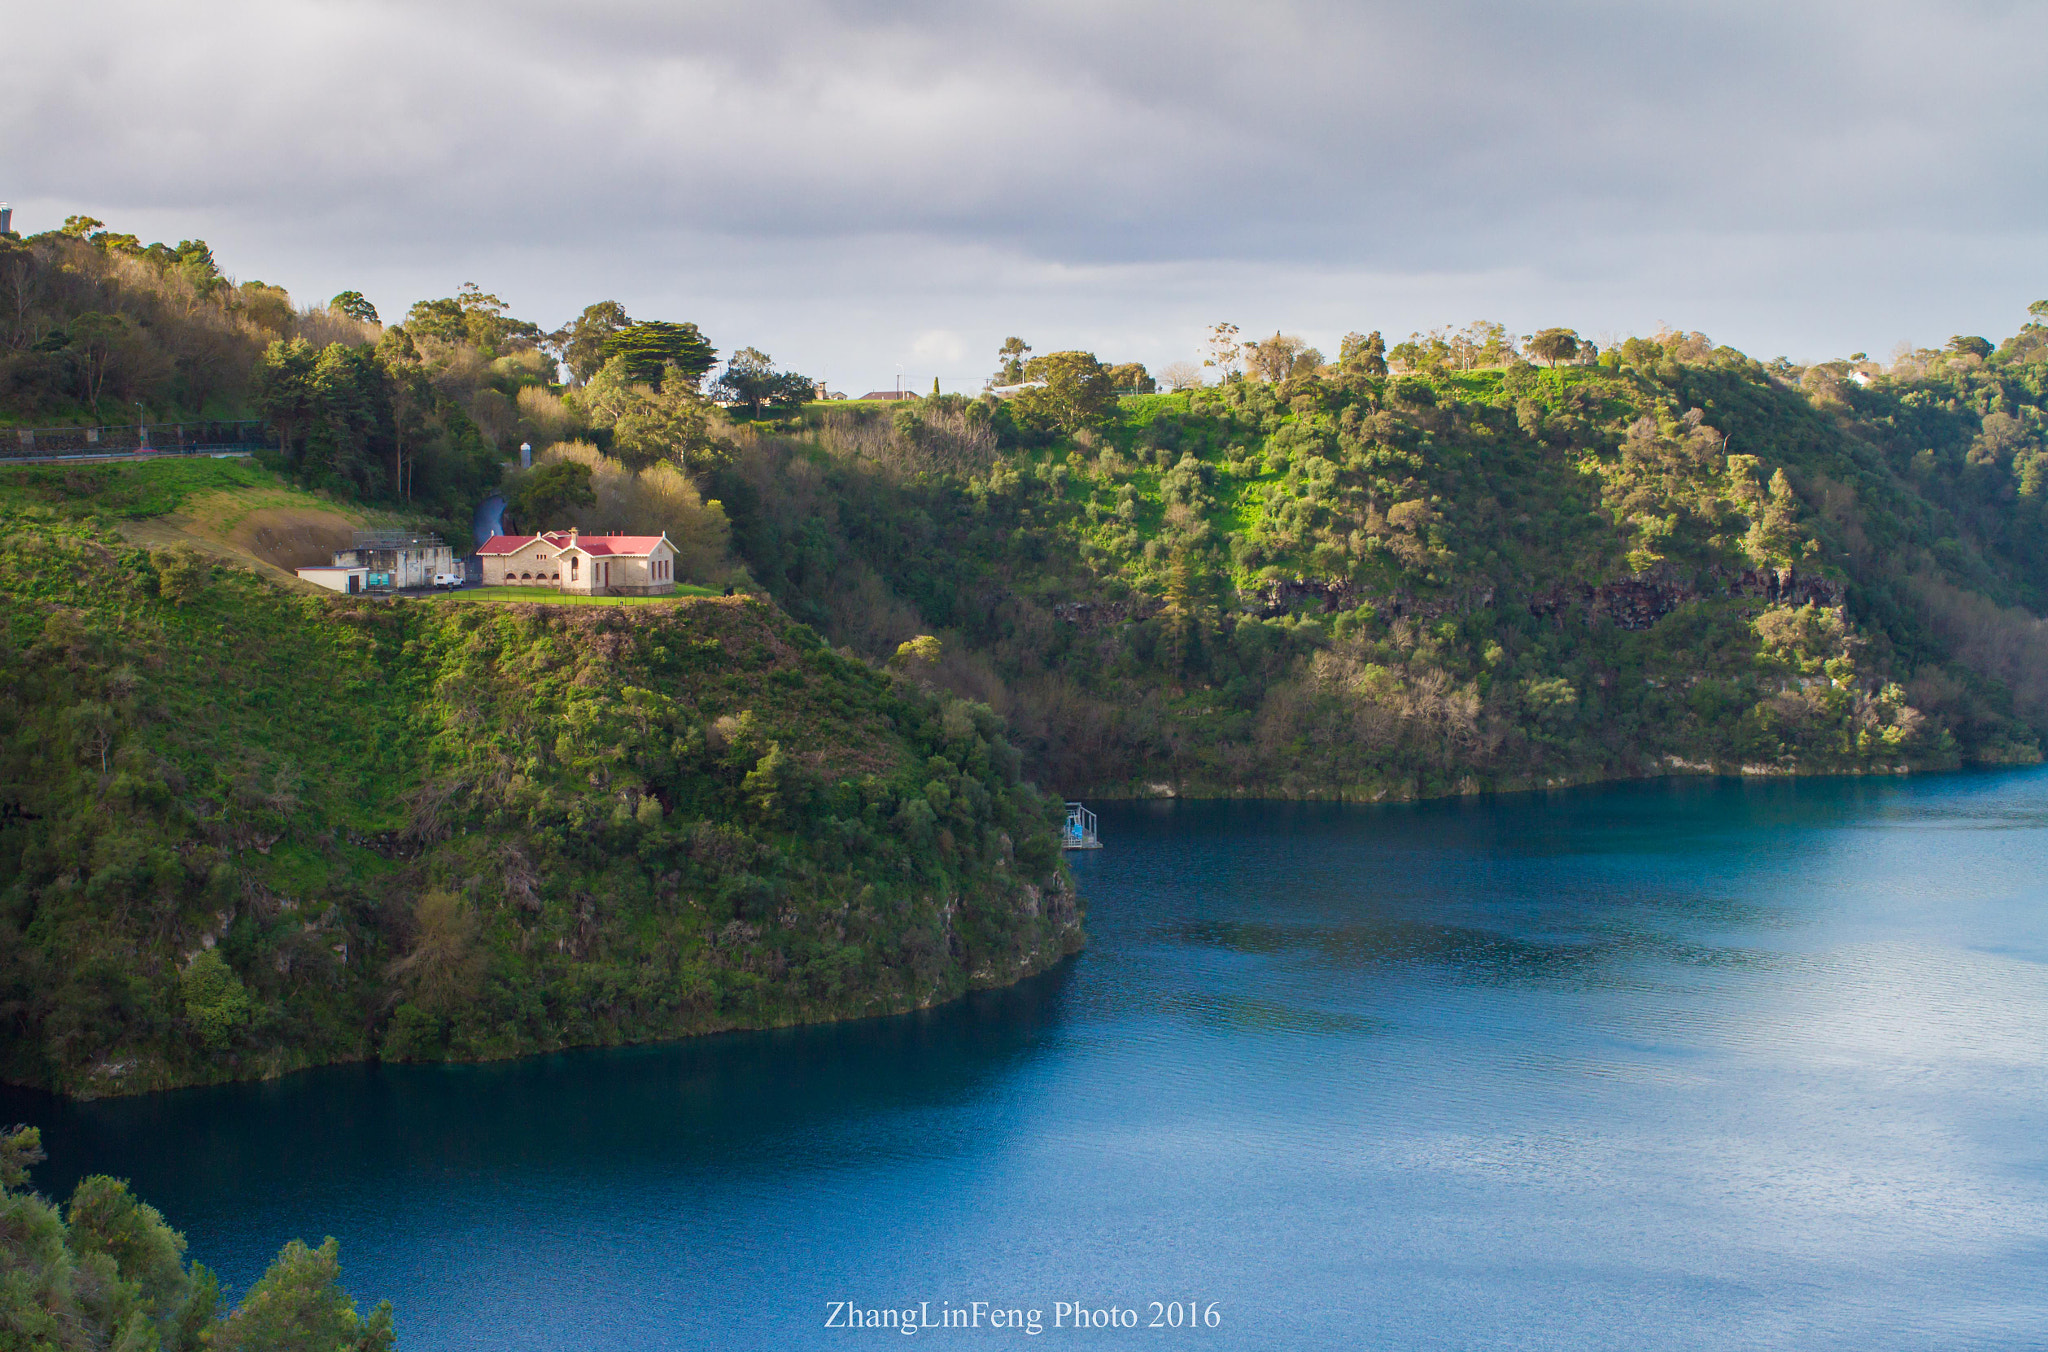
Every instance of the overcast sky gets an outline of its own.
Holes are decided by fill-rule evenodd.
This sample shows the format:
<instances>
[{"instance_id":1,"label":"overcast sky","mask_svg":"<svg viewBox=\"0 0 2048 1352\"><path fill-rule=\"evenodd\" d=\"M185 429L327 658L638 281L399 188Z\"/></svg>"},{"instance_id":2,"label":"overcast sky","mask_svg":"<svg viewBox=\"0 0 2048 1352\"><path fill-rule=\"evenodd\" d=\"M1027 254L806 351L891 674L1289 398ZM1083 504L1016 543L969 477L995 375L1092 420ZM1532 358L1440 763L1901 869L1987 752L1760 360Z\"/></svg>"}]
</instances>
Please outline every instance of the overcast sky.
<instances>
[{"instance_id":1,"label":"overcast sky","mask_svg":"<svg viewBox=\"0 0 2048 1352\"><path fill-rule=\"evenodd\" d=\"M895 383L977 390L1003 336L1158 366L1194 355L1209 323L1301 334L1331 353L1346 330L1408 331L1488 317L1522 333L1557 323L1597 338L1683 326L1762 357L1815 359L2015 330L2048 288L2048 9L2034 0L1646 3L1247 3L891 4L366 0L8 4L0 60L0 191L28 233L83 211L148 239L207 238L228 272L285 285L302 304L354 287L389 317L473 280L550 329L596 299L618 299L635 318L695 319L722 351L748 344L852 394Z\"/></svg>"}]
</instances>

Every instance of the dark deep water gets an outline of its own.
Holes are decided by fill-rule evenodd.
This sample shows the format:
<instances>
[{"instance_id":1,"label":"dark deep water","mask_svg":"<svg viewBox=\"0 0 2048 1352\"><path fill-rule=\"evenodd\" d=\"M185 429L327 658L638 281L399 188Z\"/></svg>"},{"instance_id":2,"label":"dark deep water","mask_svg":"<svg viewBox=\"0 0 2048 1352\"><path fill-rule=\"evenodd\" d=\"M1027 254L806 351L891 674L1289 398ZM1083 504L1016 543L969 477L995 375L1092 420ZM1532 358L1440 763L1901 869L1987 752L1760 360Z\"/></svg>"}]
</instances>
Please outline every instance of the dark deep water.
<instances>
[{"instance_id":1,"label":"dark deep water","mask_svg":"<svg viewBox=\"0 0 2048 1352\"><path fill-rule=\"evenodd\" d=\"M340 1236L347 1283L362 1301L394 1298L404 1349L799 1348L902 1345L900 1332L824 1329L828 1303L1035 1306L1062 1345L1262 1348L1879 1349L2048 1347L2048 770L1893 781L1689 782L1382 809L1260 804L1099 805L1106 849L1077 861L1095 944L1056 974L924 1016L479 1067L345 1067L270 1083L75 1106L1 1090L0 1117L42 1123L53 1150L41 1186L64 1190L84 1170L127 1175L237 1288L290 1236ZM1135 1308L1148 1324L1154 1301L1216 1302L1220 1329L1054 1332L1055 1301ZM1041 1341L988 1329L920 1332L918 1346Z\"/></svg>"}]
</instances>

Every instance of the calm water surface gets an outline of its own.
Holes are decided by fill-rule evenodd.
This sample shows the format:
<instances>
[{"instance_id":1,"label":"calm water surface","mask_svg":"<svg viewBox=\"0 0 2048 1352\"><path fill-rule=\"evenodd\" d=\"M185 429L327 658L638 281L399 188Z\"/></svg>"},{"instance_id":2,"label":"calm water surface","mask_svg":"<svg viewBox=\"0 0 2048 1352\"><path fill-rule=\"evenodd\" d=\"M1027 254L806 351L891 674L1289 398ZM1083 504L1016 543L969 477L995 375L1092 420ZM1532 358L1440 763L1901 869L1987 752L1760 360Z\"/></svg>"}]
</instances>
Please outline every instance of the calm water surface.
<instances>
[{"instance_id":1,"label":"calm water surface","mask_svg":"<svg viewBox=\"0 0 2048 1352\"><path fill-rule=\"evenodd\" d=\"M405 1349L833 1348L904 1345L901 1333L824 1329L830 1302L943 1308L977 1300L1043 1311L1044 1334L920 1332L920 1345L1420 1349L2048 1348L2048 772L1895 782L1687 783L1387 809L1286 805L1103 805L1104 850L1077 861L1095 943L1058 973L925 1016L482 1067L345 1067L272 1083L75 1106L7 1091L0 1116L41 1122L52 1141L46 1190L93 1170L130 1176L232 1285L247 1284L287 1237L338 1235L353 1292L396 1301ZM1153 1301L1216 1303L1216 1330L1053 1331L1056 1302L1152 1312Z\"/></svg>"}]
</instances>

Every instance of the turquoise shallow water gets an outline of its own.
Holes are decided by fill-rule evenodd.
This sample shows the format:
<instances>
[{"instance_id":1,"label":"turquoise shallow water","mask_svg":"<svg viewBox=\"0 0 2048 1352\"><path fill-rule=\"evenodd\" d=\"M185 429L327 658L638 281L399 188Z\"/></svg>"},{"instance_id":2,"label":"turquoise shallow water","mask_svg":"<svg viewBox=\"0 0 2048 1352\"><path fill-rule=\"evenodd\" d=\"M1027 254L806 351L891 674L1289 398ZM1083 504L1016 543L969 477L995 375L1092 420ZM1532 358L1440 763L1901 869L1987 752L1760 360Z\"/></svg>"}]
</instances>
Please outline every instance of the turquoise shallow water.
<instances>
[{"instance_id":1,"label":"turquoise shallow water","mask_svg":"<svg viewBox=\"0 0 2048 1352\"><path fill-rule=\"evenodd\" d=\"M75 1106L0 1090L0 1118L39 1121L53 1145L45 1188L94 1170L130 1176L231 1284L247 1283L286 1237L336 1234L357 1296L394 1299L406 1349L830 1348L904 1345L900 1332L825 1328L832 1302L944 1312L972 1301L1041 1312L1041 1332L925 1329L913 1344L1438 1349L2048 1348L2048 771L1896 781L1691 782L1378 809L1262 804L1100 805L1105 849L1077 860L1094 946L1051 976L922 1016L480 1067L342 1067L272 1083ZM1077 1332L1051 1327L1061 1304L1136 1310L1138 1328ZM1151 1328L1154 1301L1215 1305L1218 1328Z\"/></svg>"}]
</instances>

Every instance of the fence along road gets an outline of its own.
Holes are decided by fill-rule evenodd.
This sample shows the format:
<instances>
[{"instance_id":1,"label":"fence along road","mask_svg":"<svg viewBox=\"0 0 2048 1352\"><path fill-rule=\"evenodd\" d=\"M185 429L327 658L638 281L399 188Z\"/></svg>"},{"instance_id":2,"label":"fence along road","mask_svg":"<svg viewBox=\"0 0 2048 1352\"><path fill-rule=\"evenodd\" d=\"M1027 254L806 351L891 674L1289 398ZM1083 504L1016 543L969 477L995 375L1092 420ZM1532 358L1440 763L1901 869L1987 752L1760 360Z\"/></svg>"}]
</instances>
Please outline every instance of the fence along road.
<instances>
[{"instance_id":1,"label":"fence along road","mask_svg":"<svg viewBox=\"0 0 2048 1352\"><path fill-rule=\"evenodd\" d=\"M105 426L12 429L12 437L0 430L0 463L26 463L147 458L166 455L246 456L275 444L261 420L239 420Z\"/></svg>"}]
</instances>

